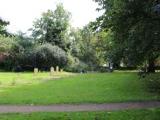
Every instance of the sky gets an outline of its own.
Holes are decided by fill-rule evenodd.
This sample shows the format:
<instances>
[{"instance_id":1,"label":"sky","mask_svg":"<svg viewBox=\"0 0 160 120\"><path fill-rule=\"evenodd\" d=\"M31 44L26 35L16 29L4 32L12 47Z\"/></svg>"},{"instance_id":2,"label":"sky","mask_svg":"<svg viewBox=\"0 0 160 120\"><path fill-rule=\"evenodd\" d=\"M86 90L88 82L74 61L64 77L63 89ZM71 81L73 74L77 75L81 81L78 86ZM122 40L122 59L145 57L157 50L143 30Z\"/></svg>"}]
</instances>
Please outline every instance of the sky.
<instances>
[{"instance_id":1,"label":"sky","mask_svg":"<svg viewBox=\"0 0 160 120\"><path fill-rule=\"evenodd\" d=\"M15 33L19 31L26 32L27 32L28 29L32 27L33 23L36 19L40 18L41 14L49 9L54 10L55 10L57 4L59 3L63 3L65 9L71 13L72 14L71 25L74 27L82 27L91 21L93 21L102 14L95 10L98 6L97 3L93 2L93 0L0 0L0 17L5 20L10 22L10 24L7 28L9 32Z\"/></svg>"}]
</instances>

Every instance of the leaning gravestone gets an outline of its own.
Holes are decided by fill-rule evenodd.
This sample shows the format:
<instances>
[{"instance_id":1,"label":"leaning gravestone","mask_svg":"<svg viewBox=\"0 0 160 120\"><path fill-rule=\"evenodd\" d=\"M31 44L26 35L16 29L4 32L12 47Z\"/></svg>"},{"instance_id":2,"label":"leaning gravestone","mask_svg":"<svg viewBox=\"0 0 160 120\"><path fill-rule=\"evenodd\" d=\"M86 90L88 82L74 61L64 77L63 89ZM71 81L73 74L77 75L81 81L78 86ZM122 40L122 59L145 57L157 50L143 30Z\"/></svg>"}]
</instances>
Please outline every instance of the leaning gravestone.
<instances>
[{"instance_id":1,"label":"leaning gravestone","mask_svg":"<svg viewBox=\"0 0 160 120\"><path fill-rule=\"evenodd\" d=\"M51 67L50 70L50 75L53 75L54 73L54 67Z\"/></svg>"},{"instance_id":2,"label":"leaning gravestone","mask_svg":"<svg viewBox=\"0 0 160 120\"><path fill-rule=\"evenodd\" d=\"M56 72L59 72L59 66L56 66Z\"/></svg>"},{"instance_id":3,"label":"leaning gravestone","mask_svg":"<svg viewBox=\"0 0 160 120\"><path fill-rule=\"evenodd\" d=\"M38 72L38 68L34 68L34 74L37 74Z\"/></svg>"}]
</instances>

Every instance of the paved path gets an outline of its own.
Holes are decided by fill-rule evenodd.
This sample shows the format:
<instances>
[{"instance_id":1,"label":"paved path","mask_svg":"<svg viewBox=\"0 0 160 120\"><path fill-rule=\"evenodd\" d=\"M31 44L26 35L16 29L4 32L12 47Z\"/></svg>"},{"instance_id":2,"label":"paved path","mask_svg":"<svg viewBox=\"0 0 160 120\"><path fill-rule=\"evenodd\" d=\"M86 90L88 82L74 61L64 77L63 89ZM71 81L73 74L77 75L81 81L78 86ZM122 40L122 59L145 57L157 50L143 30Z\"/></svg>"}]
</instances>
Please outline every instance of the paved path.
<instances>
[{"instance_id":1,"label":"paved path","mask_svg":"<svg viewBox=\"0 0 160 120\"><path fill-rule=\"evenodd\" d=\"M80 111L109 111L118 110L135 109L153 108L160 108L160 101L150 101L148 102L137 102L119 103L114 103L96 104L86 104L72 105L67 104L57 105L40 106L18 105L0 105L0 113L21 113L38 112L63 112Z\"/></svg>"}]
</instances>

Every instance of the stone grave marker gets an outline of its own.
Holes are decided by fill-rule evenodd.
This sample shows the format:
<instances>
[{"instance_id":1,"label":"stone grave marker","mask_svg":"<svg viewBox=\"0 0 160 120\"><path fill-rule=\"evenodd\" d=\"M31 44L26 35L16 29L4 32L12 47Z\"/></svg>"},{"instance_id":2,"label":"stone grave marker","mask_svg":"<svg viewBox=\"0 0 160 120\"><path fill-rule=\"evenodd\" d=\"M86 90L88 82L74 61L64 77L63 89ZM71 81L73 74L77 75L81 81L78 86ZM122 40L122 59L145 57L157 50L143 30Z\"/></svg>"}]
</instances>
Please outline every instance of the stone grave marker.
<instances>
[{"instance_id":1,"label":"stone grave marker","mask_svg":"<svg viewBox=\"0 0 160 120\"><path fill-rule=\"evenodd\" d=\"M37 74L38 72L38 68L34 68L34 74Z\"/></svg>"},{"instance_id":2,"label":"stone grave marker","mask_svg":"<svg viewBox=\"0 0 160 120\"><path fill-rule=\"evenodd\" d=\"M56 66L56 72L59 72L59 66Z\"/></svg>"},{"instance_id":3,"label":"stone grave marker","mask_svg":"<svg viewBox=\"0 0 160 120\"><path fill-rule=\"evenodd\" d=\"M63 72L63 69L60 69L60 72Z\"/></svg>"},{"instance_id":4,"label":"stone grave marker","mask_svg":"<svg viewBox=\"0 0 160 120\"><path fill-rule=\"evenodd\" d=\"M50 70L50 75L53 75L54 73L54 67L51 67Z\"/></svg>"}]
</instances>

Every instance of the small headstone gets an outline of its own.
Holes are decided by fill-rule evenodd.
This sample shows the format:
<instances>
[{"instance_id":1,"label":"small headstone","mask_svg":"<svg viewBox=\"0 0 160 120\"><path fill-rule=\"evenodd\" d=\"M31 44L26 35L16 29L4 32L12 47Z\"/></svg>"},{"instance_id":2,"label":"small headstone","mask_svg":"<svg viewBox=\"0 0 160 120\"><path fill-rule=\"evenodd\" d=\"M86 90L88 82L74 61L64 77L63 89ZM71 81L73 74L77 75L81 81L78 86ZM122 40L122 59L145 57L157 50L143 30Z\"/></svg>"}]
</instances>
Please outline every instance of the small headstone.
<instances>
[{"instance_id":1,"label":"small headstone","mask_svg":"<svg viewBox=\"0 0 160 120\"><path fill-rule=\"evenodd\" d=\"M60 72L63 72L63 69L60 69Z\"/></svg>"},{"instance_id":2,"label":"small headstone","mask_svg":"<svg viewBox=\"0 0 160 120\"><path fill-rule=\"evenodd\" d=\"M59 66L56 66L56 72L59 72Z\"/></svg>"},{"instance_id":3,"label":"small headstone","mask_svg":"<svg viewBox=\"0 0 160 120\"><path fill-rule=\"evenodd\" d=\"M53 75L54 73L54 67L51 67L50 70L50 75Z\"/></svg>"},{"instance_id":4,"label":"small headstone","mask_svg":"<svg viewBox=\"0 0 160 120\"><path fill-rule=\"evenodd\" d=\"M38 68L34 68L34 74L37 74L38 72Z\"/></svg>"}]
</instances>

